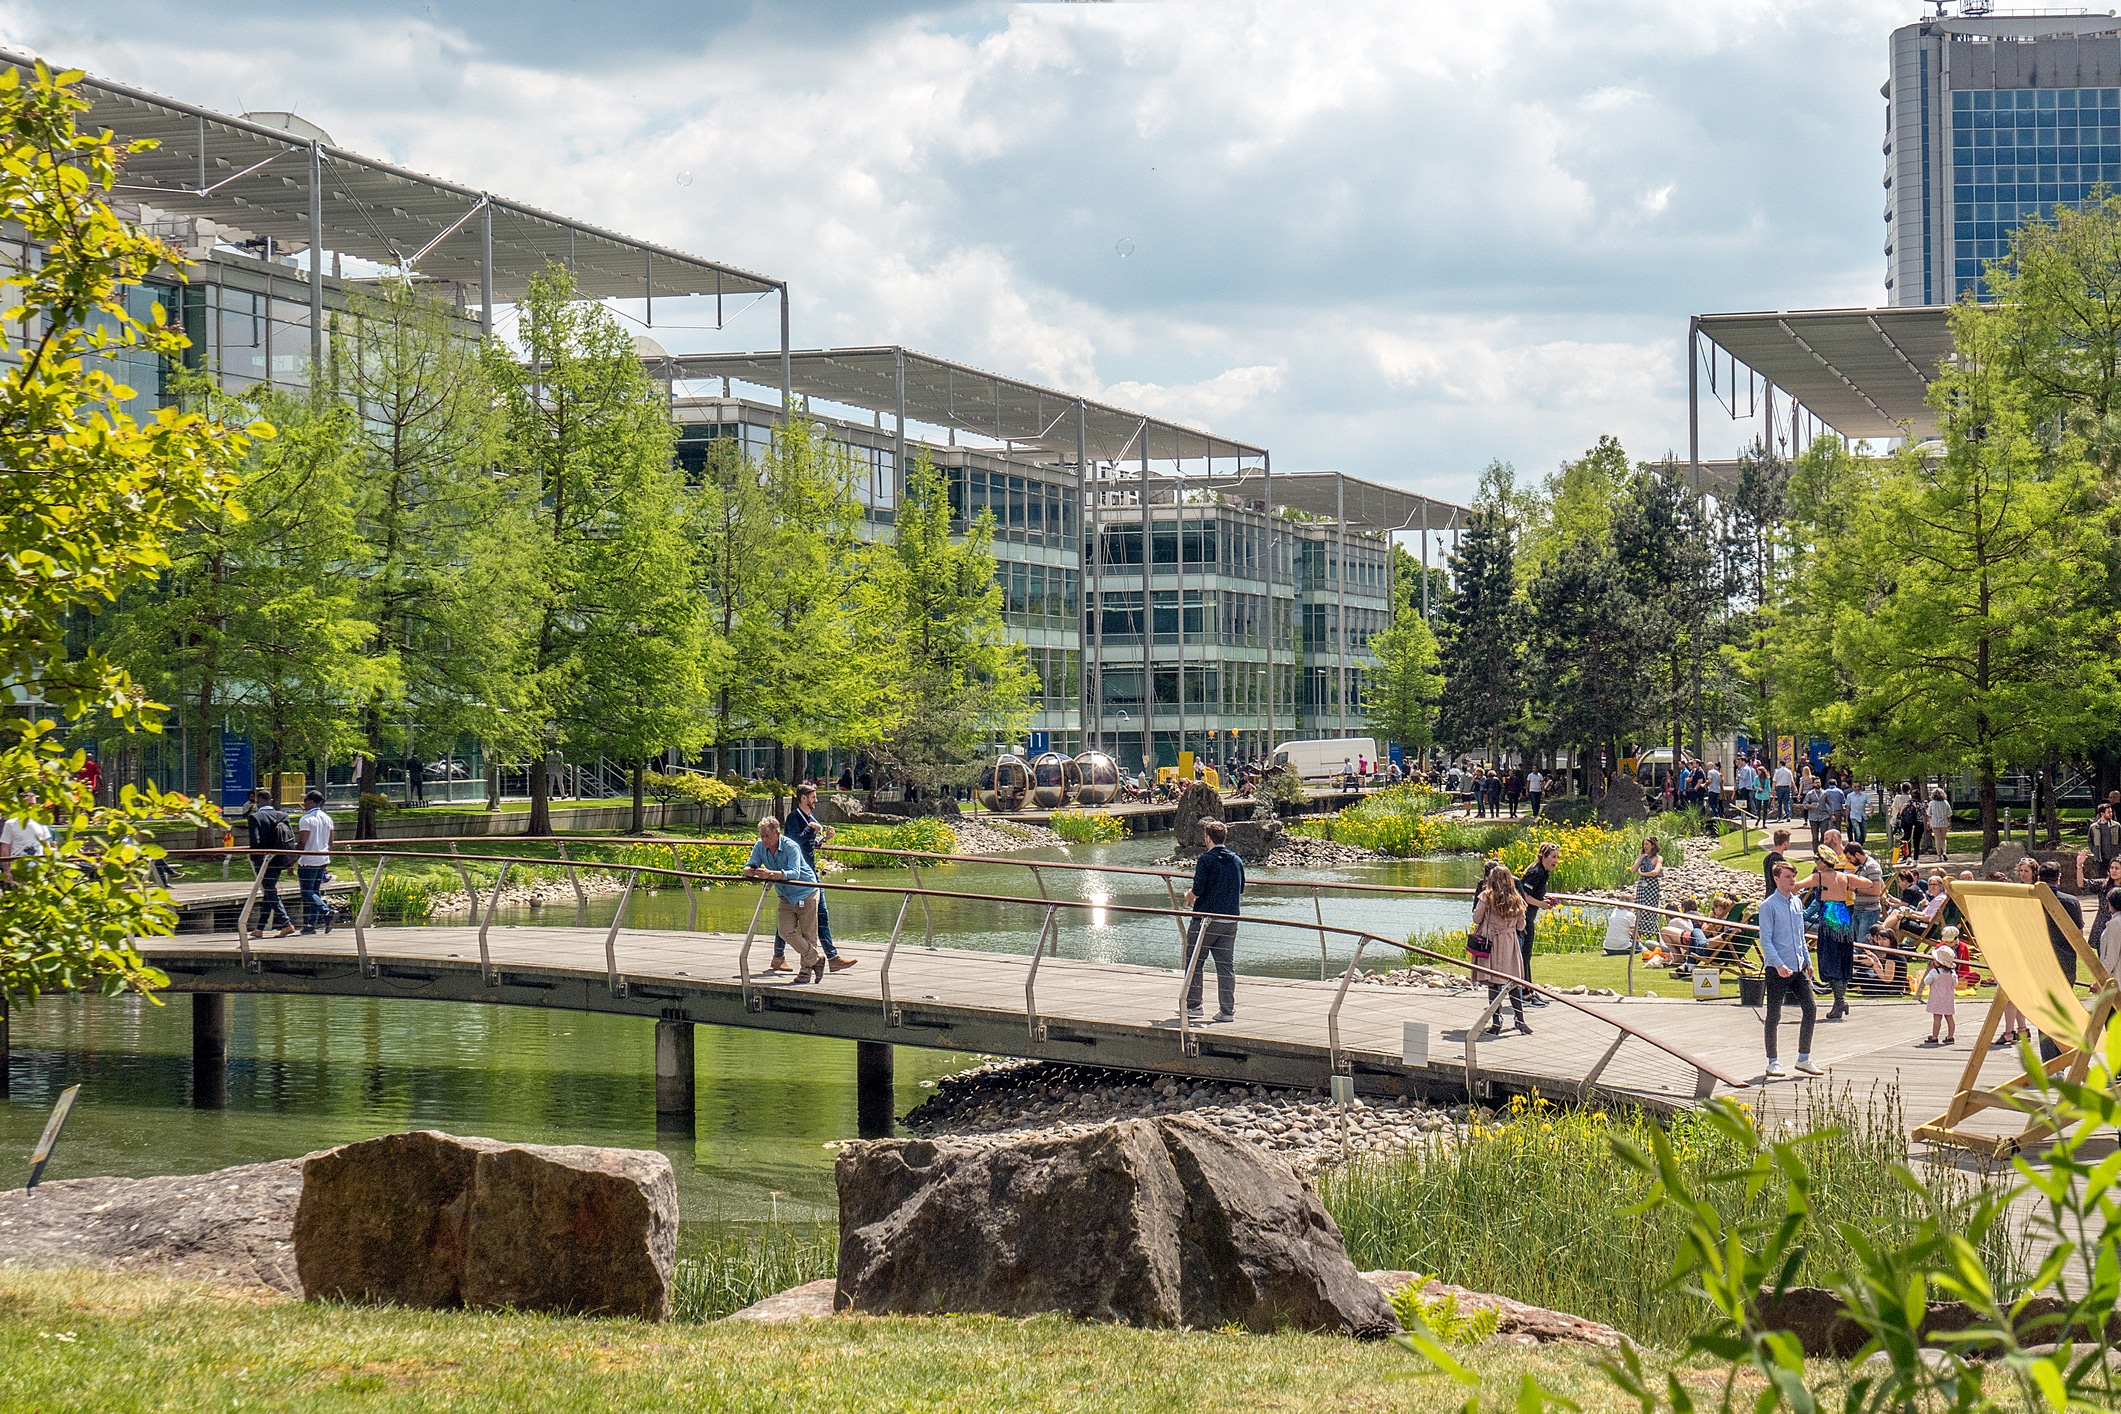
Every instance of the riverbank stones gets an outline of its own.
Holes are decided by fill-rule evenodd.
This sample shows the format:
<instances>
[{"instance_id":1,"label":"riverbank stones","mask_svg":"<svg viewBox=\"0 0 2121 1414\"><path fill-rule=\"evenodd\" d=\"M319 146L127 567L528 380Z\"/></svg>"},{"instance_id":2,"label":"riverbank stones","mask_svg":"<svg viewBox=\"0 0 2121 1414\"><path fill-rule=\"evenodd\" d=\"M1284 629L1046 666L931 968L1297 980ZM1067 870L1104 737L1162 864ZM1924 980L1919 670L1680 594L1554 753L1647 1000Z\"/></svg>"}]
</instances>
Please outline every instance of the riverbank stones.
<instances>
[{"instance_id":1,"label":"riverbank stones","mask_svg":"<svg viewBox=\"0 0 2121 1414\"><path fill-rule=\"evenodd\" d=\"M295 1258L303 1290L311 1297L434 1308L518 1309L663 1320L669 1318L678 1212L674 1174L667 1156L650 1151L572 1146L517 1145L421 1130L351 1144L307 1158L294 1225Z\"/></svg>"}]
</instances>

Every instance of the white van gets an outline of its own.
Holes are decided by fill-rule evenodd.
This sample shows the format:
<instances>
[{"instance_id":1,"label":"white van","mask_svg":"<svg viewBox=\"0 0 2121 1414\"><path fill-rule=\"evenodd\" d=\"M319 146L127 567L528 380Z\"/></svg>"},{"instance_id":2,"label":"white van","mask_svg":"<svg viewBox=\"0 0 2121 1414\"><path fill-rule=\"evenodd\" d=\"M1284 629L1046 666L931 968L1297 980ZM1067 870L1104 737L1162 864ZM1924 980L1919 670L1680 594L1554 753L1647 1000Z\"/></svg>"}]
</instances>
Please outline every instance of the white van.
<instances>
[{"instance_id":1,"label":"white van","mask_svg":"<svg viewBox=\"0 0 2121 1414\"><path fill-rule=\"evenodd\" d=\"M1360 765L1366 761L1372 773L1377 769L1378 757L1374 739L1367 737L1340 738L1286 742L1275 747L1272 757L1273 766L1291 766L1305 781L1330 780L1341 775L1344 763L1354 761Z\"/></svg>"}]
</instances>

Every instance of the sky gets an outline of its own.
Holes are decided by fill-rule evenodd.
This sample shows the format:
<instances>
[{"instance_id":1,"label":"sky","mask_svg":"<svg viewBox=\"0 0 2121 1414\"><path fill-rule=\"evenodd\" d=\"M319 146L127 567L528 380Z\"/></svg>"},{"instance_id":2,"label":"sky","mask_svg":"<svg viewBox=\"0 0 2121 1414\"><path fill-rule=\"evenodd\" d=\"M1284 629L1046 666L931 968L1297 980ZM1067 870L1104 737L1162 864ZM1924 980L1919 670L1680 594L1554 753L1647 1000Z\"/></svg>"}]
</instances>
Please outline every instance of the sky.
<instances>
[{"instance_id":1,"label":"sky","mask_svg":"<svg viewBox=\"0 0 2121 1414\"><path fill-rule=\"evenodd\" d=\"M1917 0L1334 1L1220 0L1017 4L834 0L779 5L731 0L478 0L246 3L148 0L0 0L0 41L152 91L225 111L295 110L348 148L791 282L796 346L892 343L1183 421L1272 449L1277 470L1336 469L1462 503L1494 459L1535 480L1609 433L1640 459L1686 449L1686 318L1694 313L1883 303L1883 83L1889 31L1927 11ZM675 352L777 344L771 300L719 333L686 329L659 301L657 338ZM1727 457L1753 432L1707 402L1702 452Z\"/></svg>"}]
</instances>

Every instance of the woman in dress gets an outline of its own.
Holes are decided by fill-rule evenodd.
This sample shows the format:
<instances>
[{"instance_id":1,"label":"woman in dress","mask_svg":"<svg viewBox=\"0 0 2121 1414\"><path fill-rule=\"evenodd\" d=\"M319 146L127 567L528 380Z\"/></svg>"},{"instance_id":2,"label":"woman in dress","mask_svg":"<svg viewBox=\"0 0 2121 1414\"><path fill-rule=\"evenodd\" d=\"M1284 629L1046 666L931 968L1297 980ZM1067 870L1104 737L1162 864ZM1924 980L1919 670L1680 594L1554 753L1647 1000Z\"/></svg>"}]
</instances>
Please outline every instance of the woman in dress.
<instances>
[{"instance_id":1,"label":"woman in dress","mask_svg":"<svg viewBox=\"0 0 2121 1414\"><path fill-rule=\"evenodd\" d=\"M1645 837L1636 864L1635 902L1638 906L1635 919L1635 934L1638 948L1655 935L1661 920L1658 914L1651 911L1659 906L1661 899L1661 880L1664 869L1659 843L1655 837Z\"/></svg>"},{"instance_id":2,"label":"woman in dress","mask_svg":"<svg viewBox=\"0 0 2121 1414\"><path fill-rule=\"evenodd\" d=\"M1497 975L1486 978L1490 1006L1505 985L1498 978L1525 978L1521 936L1526 919L1526 903L1509 868L1498 860L1489 867L1476 901L1469 944L1474 963ZM1523 988L1507 987L1516 1029L1523 1034L1532 1034L1523 1014ZM1500 1035L1501 1027L1499 1011L1490 1021L1487 1035Z\"/></svg>"}]
</instances>

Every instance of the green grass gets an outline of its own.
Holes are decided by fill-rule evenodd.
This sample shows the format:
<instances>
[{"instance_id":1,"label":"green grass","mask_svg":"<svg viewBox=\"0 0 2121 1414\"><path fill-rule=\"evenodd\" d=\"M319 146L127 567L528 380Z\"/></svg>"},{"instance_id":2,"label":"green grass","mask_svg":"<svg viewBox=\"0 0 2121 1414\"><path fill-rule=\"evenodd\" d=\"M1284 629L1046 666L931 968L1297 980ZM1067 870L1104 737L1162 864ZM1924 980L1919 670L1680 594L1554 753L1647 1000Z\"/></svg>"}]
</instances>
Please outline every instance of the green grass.
<instances>
[{"instance_id":1,"label":"green grass","mask_svg":"<svg viewBox=\"0 0 2121 1414\"><path fill-rule=\"evenodd\" d=\"M1318 1187L1357 1265L1431 1272L1445 1282L1595 1318L1658 1345L1680 1341L1700 1316L1699 1301L1663 1285L1681 1233L1673 1210L1633 1211L1645 1196L1639 1174L1614 1160L1609 1142L1618 1133L1646 1146L1647 1118L1514 1102L1510 1114L1449 1149L1424 1150L1321 1174ZM1805 1123L1821 1135L1806 1151L1815 1174L1813 1240L1795 1280L1814 1280L1850 1261L1842 1225L1878 1243L1911 1237L1928 1201L1911 1194L1893 1178L1893 1166L1909 1162L1897 1093L1889 1089L1864 1102L1824 1088L1812 1093ZM1680 1160L1699 1176L1740 1166L1749 1155L1698 1115L1682 1115L1668 1124ZM1782 1193L1772 1185L1748 1201L1727 1185L1712 1189L1726 1216L1770 1221L1781 1216ZM1972 1195L1985 1180L1937 1166L1924 1173L1929 1197L1949 1204ZM2030 1274L2001 1236L1989 1246L1990 1269L2007 1287Z\"/></svg>"},{"instance_id":2,"label":"green grass","mask_svg":"<svg viewBox=\"0 0 2121 1414\"><path fill-rule=\"evenodd\" d=\"M727 1411L866 1410L999 1414L1092 1410L1128 1414L1184 1410L1449 1411L1462 1407L1466 1389L1431 1374L1399 1347L1324 1336L1140 1330L1050 1317L836 1318L769 1327L746 1323L659 1326L502 1313L435 1312L268 1301L225 1290L89 1272L0 1272L0 1406L10 1410L103 1411L252 1408L297 1411L585 1411L674 1409ZM1508 1391L1526 1374L1600 1414L1631 1408L1595 1369L1596 1352L1584 1347L1467 1348L1468 1365Z\"/></svg>"},{"instance_id":3,"label":"green grass","mask_svg":"<svg viewBox=\"0 0 2121 1414\"><path fill-rule=\"evenodd\" d=\"M691 1322L710 1321L742 1309L776 1293L836 1274L837 1231L835 1226L784 1223L720 1224L688 1225L680 1241L673 1279L674 1318Z\"/></svg>"}]
</instances>

